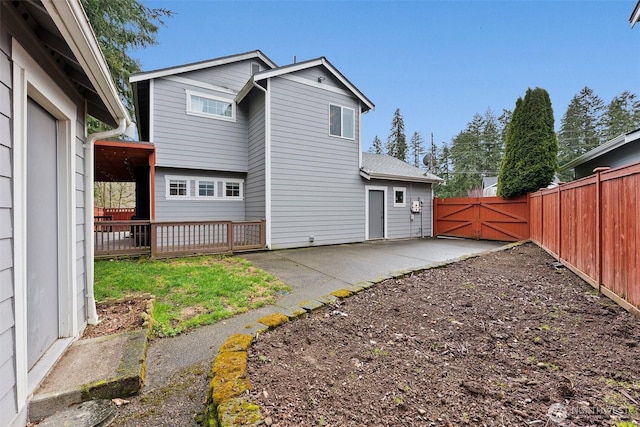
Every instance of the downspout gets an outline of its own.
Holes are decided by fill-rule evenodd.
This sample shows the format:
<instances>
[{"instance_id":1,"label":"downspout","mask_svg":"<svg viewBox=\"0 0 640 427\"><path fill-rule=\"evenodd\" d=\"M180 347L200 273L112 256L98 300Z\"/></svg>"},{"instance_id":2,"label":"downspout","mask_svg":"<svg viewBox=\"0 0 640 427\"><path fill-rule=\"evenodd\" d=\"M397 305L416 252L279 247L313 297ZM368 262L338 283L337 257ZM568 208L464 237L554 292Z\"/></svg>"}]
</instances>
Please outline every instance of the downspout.
<instances>
[{"instance_id":1,"label":"downspout","mask_svg":"<svg viewBox=\"0 0 640 427\"><path fill-rule=\"evenodd\" d=\"M271 249L271 122L270 101L268 98L269 93L266 89L259 85L254 80L253 86L264 92L265 100L265 225L266 229L265 231L266 245L268 249ZM269 80L267 80L267 85L269 84Z\"/></svg>"},{"instance_id":2,"label":"downspout","mask_svg":"<svg viewBox=\"0 0 640 427\"><path fill-rule=\"evenodd\" d=\"M119 136L123 134L130 123L130 119L126 117L121 117L118 127L108 131L94 133L88 135L84 146L85 150L84 174L85 200L85 259L86 293L85 293L88 324L95 325L99 323L96 307L94 292L94 244L93 239L87 239L86 236L93 236L94 222L94 197L93 193L94 175L94 143L98 140Z\"/></svg>"}]
</instances>

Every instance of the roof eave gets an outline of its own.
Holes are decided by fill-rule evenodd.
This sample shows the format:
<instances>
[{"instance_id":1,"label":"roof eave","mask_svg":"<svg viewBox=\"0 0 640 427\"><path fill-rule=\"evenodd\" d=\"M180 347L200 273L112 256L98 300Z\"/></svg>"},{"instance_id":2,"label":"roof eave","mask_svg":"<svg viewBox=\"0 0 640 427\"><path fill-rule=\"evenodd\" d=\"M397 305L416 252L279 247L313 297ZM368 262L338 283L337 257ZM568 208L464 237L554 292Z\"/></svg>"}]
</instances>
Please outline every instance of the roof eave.
<instances>
[{"instance_id":1,"label":"roof eave","mask_svg":"<svg viewBox=\"0 0 640 427\"><path fill-rule=\"evenodd\" d=\"M445 181L440 178L431 178L426 176L422 177L408 176L403 176L377 173L373 172L368 172L364 170L361 170L360 175L368 180L375 179L380 179L397 181L410 182L436 183Z\"/></svg>"},{"instance_id":2,"label":"roof eave","mask_svg":"<svg viewBox=\"0 0 640 427\"><path fill-rule=\"evenodd\" d=\"M562 172L576 167L591 160L609 152L625 144L630 141L625 137L630 134L623 134L599 146L584 154L569 162L564 165L560 166L559 171Z\"/></svg>"},{"instance_id":3,"label":"roof eave","mask_svg":"<svg viewBox=\"0 0 640 427\"><path fill-rule=\"evenodd\" d=\"M154 70L145 72L135 73L130 76L130 83L141 81L194 71L216 66L224 65L235 62L251 59L260 59L272 68L277 68L276 64L259 50L249 52L202 61Z\"/></svg>"},{"instance_id":4,"label":"roof eave","mask_svg":"<svg viewBox=\"0 0 640 427\"><path fill-rule=\"evenodd\" d=\"M636 4L632 13L629 19L631 26L632 29L636 23L640 22L640 0L636 3Z\"/></svg>"},{"instance_id":5,"label":"roof eave","mask_svg":"<svg viewBox=\"0 0 640 427\"><path fill-rule=\"evenodd\" d=\"M43 5L89 79L95 90L104 103L107 110L116 123L125 118L127 124L131 123L131 119L119 96L118 92L111 78L110 72L84 10L78 0L41 0Z\"/></svg>"}]
</instances>

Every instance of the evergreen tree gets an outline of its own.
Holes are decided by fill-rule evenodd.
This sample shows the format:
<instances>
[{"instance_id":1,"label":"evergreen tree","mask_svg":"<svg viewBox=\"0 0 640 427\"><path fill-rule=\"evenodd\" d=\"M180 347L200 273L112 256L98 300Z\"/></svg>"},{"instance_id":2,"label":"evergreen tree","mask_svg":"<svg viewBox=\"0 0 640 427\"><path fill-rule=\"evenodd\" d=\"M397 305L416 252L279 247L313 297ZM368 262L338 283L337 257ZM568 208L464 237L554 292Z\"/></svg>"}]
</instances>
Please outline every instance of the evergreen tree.
<instances>
[{"instance_id":1,"label":"evergreen tree","mask_svg":"<svg viewBox=\"0 0 640 427\"><path fill-rule=\"evenodd\" d=\"M172 16L172 12L163 8L148 8L137 0L82 0L83 6L93 29L121 98L124 104L133 117L133 98L129 78L130 74L141 71L139 61L129 55L131 51L157 44L157 35L160 25L164 25L164 19ZM92 118L89 124L91 131L104 130L104 125Z\"/></svg>"},{"instance_id":2,"label":"evergreen tree","mask_svg":"<svg viewBox=\"0 0 640 427\"><path fill-rule=\"evenodd\" d=\"M416 167L420 167L421 163L421 155L424 151L424 141L422 137L419 132L415 131L411 139L410 144L409 150L410 156L412 160L412 164Z\"/></svg>"},{"instance_id":3,"label":"evergreen tree","mask_svg":"<svg viewBox=\"0 0 640 427\"><path fill-rule=\"evenodd\" d=\"M557 159L558 145L554 128L554 118L550 99L546 90L539 88L527 90L524 100L519 97L508 129L504 156L501 164L498 185L498 195L506 198L518 196L547 186L552 182L557 168Z\"/></svg>"},{"instance_id":4,"label":"evergreen tree","mask_svg":"<svg viewBox=\"0 0 640 427\"><path fill-rule=\"evenodd\" d=\"M608 141L620 135L634 130L640 127L640 100L636 100L636 95L625 90L621 95L617 96L608 104L603 117L604 129L603 142Z\"/></svg>"},{"instance_id":5,"label":"evergreen tree","mask_svg":"<svg viewBox=\"0 0 640 427\"><path fill-rule=\"evenodd\" d=\"M369 148L369 152L377 154L383 154L383 149L381 140L379 139L377 135L376 135L373 140L371 147Z\"/></svg>"},{"instance_id":6,"label":"evergreen tree","mask_svg":"<svg viewBox=\"0 0 640 427\"><path fill-rule=\"evenodd\" d=\"M406 141L404 120L400 112L400 108L397 108L392 119L390 134L388 138L386 147L388 155L399 159L403 161L406 161L408 147Z\"/></svg>"},{"instance_id":7,"label":"evergreen tree","mask_svg":"<svg viewBox=\"0 0 640 427\"><path fill-rule=\"evenodd\" d=\"M604 109L604 103L590 88L585 87L576 95L572 99L561 121L561 127L558 136L558 164L563 165L596 147L602 142L603 131L602 126L602 116ZM566 180L571 179L570 172L561 174L561 179Z\"/></svg>"}]
</instances>

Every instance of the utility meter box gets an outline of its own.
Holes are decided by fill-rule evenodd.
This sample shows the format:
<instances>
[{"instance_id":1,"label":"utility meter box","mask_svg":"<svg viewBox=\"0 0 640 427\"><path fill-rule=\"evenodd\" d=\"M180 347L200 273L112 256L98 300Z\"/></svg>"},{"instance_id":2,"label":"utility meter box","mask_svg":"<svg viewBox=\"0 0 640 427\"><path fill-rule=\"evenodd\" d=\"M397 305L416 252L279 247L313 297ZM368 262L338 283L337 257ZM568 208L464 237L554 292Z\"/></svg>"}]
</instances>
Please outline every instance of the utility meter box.
<instances>
[{"instance_id":1,"label":"utility meter box","mask_svg":"<svg viewBox=\"0 0 640 427\"><path fill-rule=\"evenodd\" d=\"M411 212L414 213L421 213L422 205L421 201L412 201L411 208Z\"/></svg>"}]
</instances>

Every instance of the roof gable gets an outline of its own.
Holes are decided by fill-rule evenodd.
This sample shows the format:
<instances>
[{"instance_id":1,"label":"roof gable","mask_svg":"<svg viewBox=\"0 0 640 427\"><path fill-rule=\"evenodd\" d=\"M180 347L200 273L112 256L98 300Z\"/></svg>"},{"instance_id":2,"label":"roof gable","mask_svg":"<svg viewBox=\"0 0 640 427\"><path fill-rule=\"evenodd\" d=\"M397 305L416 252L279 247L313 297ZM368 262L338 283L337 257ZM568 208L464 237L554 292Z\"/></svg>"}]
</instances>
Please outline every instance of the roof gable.
<instances>
[{"instance_id":1,"label":"roof gable","mask_svg":"<svg viewBox=\"0 0 640 427\"><path fill-rule=\"evenodd\" d=\"M240 92L235 100L240 103L244 97L251 91L255 83L266 80L270 78L292 74L297 72L315 67L322 67L338 81L347 88L347 90L360 100L363 112L373 109L375 105L354 85L341 73L324 57L310 60L259 72L254 75Z\"/></svg>"},{"instance_id":2,"label":"roof gable","mask_svg":"<svg viewBox=\"0 0 640 427\"><path fill-rule=\"evenodd\" d=\"M197 62L171 67L164 68L151 71L138 73L131 75L130 80L132 83L167 76L214 67L251 59L261 59L269 68L275 68L278 66L259 50L233 55Z\"/></svg>"}]
</instances>

